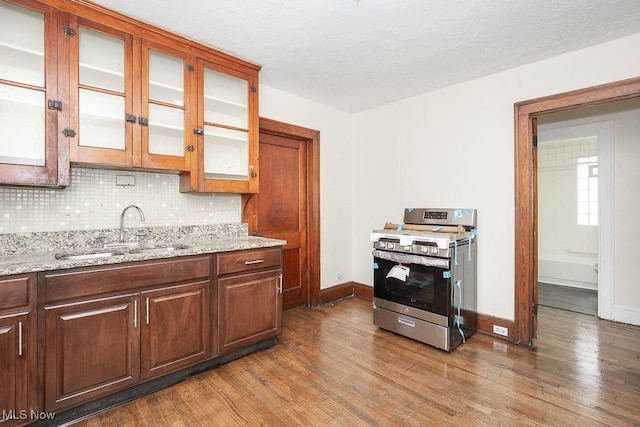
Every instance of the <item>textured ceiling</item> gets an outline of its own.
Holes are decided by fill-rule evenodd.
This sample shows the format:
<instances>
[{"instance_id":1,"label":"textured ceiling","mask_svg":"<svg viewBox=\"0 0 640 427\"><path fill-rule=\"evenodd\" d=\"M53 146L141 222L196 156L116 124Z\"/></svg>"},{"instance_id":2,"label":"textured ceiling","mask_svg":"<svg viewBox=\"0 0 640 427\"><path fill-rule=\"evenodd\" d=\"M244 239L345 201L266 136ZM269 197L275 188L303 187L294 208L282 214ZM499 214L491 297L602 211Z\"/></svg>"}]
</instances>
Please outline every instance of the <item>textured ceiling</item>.
<instances>
[{"instance_id":1,"label":"textured ceiling","mask_svg":"<svg viewBox=\"0 0 640 427\"><path fill-rule=\"evenodd\" d=\"M640 0L135 0L92 0L97 4L157 26L262 66L260 83L345 111L355 112L582 48L640 32Z\"/></svg>"}]
</instances>

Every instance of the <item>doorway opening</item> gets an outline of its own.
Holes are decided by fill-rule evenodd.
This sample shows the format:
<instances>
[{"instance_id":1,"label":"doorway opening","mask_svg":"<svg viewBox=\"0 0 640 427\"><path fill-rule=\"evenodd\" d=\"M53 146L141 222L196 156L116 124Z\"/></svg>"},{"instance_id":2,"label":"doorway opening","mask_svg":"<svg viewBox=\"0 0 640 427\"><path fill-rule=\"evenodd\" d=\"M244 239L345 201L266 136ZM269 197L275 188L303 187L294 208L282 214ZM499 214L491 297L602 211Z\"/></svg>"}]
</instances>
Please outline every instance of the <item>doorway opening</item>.
<instances>
[{"instance_id":1,"label":"doorway opening","mask_svg":"<svg viewBox=\"0 0 640 427\"><path fill-rule=\"evenodd\" d=\"M575 119L570 117L583 115L582 111L572 110L569 115L564 112L542 115L538 119L537 171L538 225L538 304L590 315L597 315L600 286L605 288L602 297L610 295L610 289L613 285L610 280L599 281L599 265L604 264L605 271L611 268L608 257L600 257L600 242L610 247L608 240L612 239L612 215L605 211L613 206L612 182L613 126L612 121L595 121L586 113L583 118ZM604 304L611 304L607 299Z\"/></svg>"},{"instance_id":2,"label":"doorway opening","mask_svg":"<svg viewBox=\"0 0 640 427\"><path fill-rule=\"evenodd\" d=\"M515 121L516 125L515 142L515 275L515 341L524 345L532 345L537 331L538 279L537 259L538 255L538 238L536 180L537 154L537 119L544 114L570 110L577 108L607 103L620 100L640 97L640 77L627 80L523 102L515 104ZM599 275L602 280L602 265L599 265ZM604 251L601 245L600 251Z\"/></svg>"}]
</instances>

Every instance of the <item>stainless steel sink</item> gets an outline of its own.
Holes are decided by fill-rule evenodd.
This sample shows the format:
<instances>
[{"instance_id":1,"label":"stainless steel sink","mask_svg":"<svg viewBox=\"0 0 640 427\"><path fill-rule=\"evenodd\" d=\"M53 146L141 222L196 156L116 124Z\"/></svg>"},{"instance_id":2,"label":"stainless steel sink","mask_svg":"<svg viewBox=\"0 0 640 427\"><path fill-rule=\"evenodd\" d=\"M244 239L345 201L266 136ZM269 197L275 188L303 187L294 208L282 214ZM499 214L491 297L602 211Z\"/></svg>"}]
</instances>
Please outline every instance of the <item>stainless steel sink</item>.
<instances>
[{"instance_id":1,"label":"stainless steel sink","mask_svg":"<svg viewBox=\"0 0 640 427\"><path fill-rule=\"evenodd\" d=\"M183 249L187 249L190 246L182 244L161 244L161 245L141 247L133 247L119 246L116 251L115 248L106 248L102 250L96 249L91 249L84 252L62 253L55 254L55 258L59 260L84 260L105 258L116 257L120 256L151 253L159 253L170 252Z\"/></svg>"},{"instance_id":2,"label":"stainless steel sink","mask_svg":"<svg viewBox=\"0 0 640 427\"><path fill-rule=\"evenodd\" d=\"M128 252L132 254L159 252L169 252L183 249L187 249L189 246L182 244L171 244L165 245L144 247L134 248Z\"/></svg>"},{"instance_id":3,"label":"stainless steel sink","mask_svg":"<svg viewBox=\"0 0 640 427\"><path fill-rule=\"evenodd\" d=\"M94 253L83 253L77 254L59 253L55 255L55 258L59 260L82 260L103 258L107 258L117 256L122 256L126 254L119 252L96 252Z\"/></svg>"}]
</instances>

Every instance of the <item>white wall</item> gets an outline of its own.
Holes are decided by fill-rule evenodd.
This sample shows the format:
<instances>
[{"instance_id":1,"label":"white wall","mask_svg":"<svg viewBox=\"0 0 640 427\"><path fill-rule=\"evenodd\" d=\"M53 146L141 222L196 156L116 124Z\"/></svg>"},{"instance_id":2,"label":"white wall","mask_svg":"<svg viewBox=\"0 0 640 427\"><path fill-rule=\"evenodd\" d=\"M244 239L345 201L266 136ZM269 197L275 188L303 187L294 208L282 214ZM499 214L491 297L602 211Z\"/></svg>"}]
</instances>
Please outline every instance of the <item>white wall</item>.
<instances>
[{"instance_id":1,"label":"white wall","mask_svg":"<svg viewBox=\"0 0 640 427\"><path fill-rule=\"evenodd\" d=\"M403 208L412 206L469 207L478 209L478 312L506 319L514 319L514 103L535 98L639 76L640 72L640 33L632 36L421 95L354 115L353 164L353 280L371 285L372 276L369 232L390 220L400 221Z\"/></svg>"},{"instance_id":2,"label":"white wall","mask_svg":"<svg viewBox=\"0 0 640 427\"><path fill-rule=\"evenodd\" d=\"M320 201L321 251L321 289L352 280L351 243L350 239L352 214L351 191L352 168L351 131L351 114L263 85L260 86L260 116L320 131Z\"/></svg>"}]
</instances>

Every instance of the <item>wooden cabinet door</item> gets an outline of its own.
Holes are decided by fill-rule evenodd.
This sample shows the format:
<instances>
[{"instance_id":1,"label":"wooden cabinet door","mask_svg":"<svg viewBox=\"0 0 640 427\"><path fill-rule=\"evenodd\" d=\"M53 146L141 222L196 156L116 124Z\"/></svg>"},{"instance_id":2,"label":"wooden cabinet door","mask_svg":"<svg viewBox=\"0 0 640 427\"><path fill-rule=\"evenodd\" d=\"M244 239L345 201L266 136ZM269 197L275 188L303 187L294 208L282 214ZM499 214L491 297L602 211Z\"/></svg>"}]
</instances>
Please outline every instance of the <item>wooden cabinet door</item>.
<instances>
[{"instance_id":1,"label":"wooden cabinet door","mask_svg":"<svg viewBox=\"0 0 640 427\"><path fill-rule=\"evenodd\" d=\"M192 162L191 174L181 176L181 191L252 193L258 192L258 103L257 90L258 78L257 71L243 71L230 68L202 59L198 59L198 96L196 161Z\"/></svg>"},{"instance_id":2,"label":"wooden cabinet door","mask_svg":"<svg viewBox=\"0 0 640 427\"><path fill-rule=\"evenodd\" d=\"M142 293L141 300L144 305L142 321L141 342L142 378L146 379L180 369L207 359L210 354L210 320L209 309L210 305L209 288L209 280L195 283L180 285Z\"/></svg>"},{"instance_id":3,"label":"wooden cabinet door","mask_svg":"<svg viewBox=\"0 0 640 427\"><path fill-rule=\"evenodd\" d=\"M70 128L75 134L70 139L70 161L94 164L131 166L133 161L133 140L134 132L139 131L137 114L134 110L134 91L140 80L134 78L134 39L131 34L75 16L70 15L66 33L69 40L69 68Z\"/></svg>"},{"instance_id":4,"label":"wooden cabinet door","mask_svg":"<svg viewBox=\"0 0 640 427\"><path fill-rule=\"evenodd\" d=\"M20 315L0 316L0 425L11 425L17 422L22 415L28 414L31 409L28 402L29 369L29 353L36 350L29 347L29 314L21 314Z\"/></svg>"},{"instance_id":5,"label":"wooden cabinet door","mask_svg":"<svg viewBox=\"0 0 640 427\"><path fill-rule=\"evenodd\" d=\"M65 122L64 114L56 107L61 100L58 91L58 41L60 12L31 0L0 0L0 27L4 28L0 33L0 184L66 186L69 182L69 165L67 140L60 132Z\"/></svg>"},{"instance_id":6,"label":"wooden cabinet door","mask_svg":"<svg viewBox=\"0 0 640 427\"><path fill-rule=\"evenodd\" d=\"M281 331L281 312L282 296L281 291L282 279L281 270L272 270L258 273L235 275L218 279L218 351L222 354L259 342L276 335Z\"/></svg>"},{"instance_id":7,"label":"wooden cabinet door","mask_svg":"<svg viewBox=\"0 0 640 427\"><path fill-rule=\"evenodd\" d=\"M44 403L46 411L58 411L72 407L125 388L138 382L140 369L139 298L137 293L127 295L44 307L44 383Z\"/></svg>"},{"instance_id":8,"label":"wooden cabinet door","mask_svg":"<svg viewBox=\"0 0 640 427\"><path fill-rule=\"evenodd\" d=\"M134 154L134 166L149 168L188 172L191 166L191 157L195 155L196 136L193 131L196 125L196 58L181 51L142 39L141 46L141 107L140 116L147 125L140 127L141 132L134 134L140 136L139 144L134 138L134 146L141 151L141 159L138 163Z\"/></svg>"}]
</instances>

